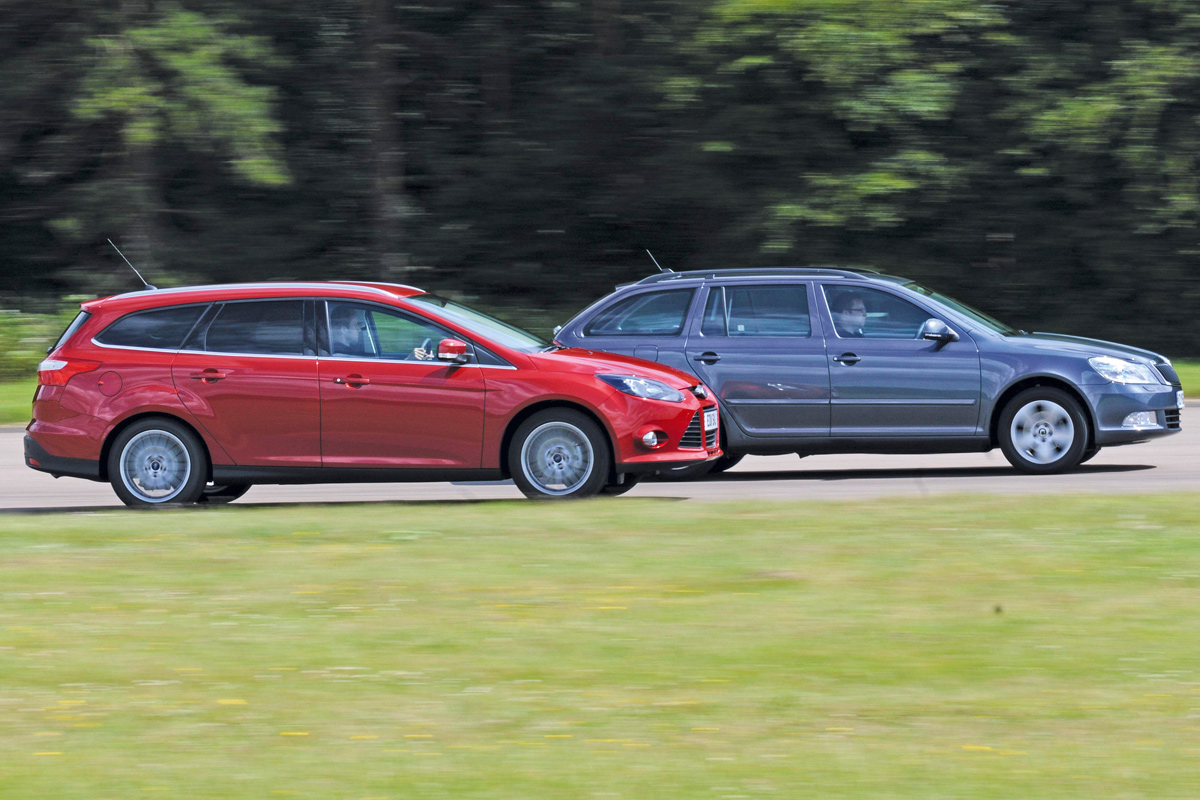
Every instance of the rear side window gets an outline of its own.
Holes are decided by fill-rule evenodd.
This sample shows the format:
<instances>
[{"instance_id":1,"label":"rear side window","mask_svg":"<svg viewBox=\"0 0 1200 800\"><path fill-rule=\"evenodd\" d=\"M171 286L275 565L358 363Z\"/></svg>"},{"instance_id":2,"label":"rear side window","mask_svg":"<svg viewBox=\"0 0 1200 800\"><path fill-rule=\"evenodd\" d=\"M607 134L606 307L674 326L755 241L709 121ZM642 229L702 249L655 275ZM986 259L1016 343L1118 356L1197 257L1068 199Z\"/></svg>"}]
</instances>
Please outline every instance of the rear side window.
<instances>
[{"instance_id":1,"label":"rear side window","mask_svg":"<svg viewBox=\"0 0 1200 800\"><path fill-rule=\"evenodd\" d=\"M810 337L811 333L811 319L806 285L717 286L708 293L701 333L710 336Z\"/></svg>"},{"instance_id":2,"label":"rear side window","mask_svg":"<svg viewBox=\"0 0 1200 800\"><path fill-rule=\"evenodd\" d=\"M97 342L111 346L177 350L207 306L201 305L173 307L133 313L121 318L96 337Z\"/></svg>"},{"instance_id":3,"label":"rear side window","mask_svg":"<svg viewBox=\"0 0 1200 800\"><path fill-rule=\"evenodd\" d=\"M205 338L204 349L211 352L270 355L304 355L303 312L304 301L300 300L274 301L228 303L223 306L209 327Z\"/></svg>"},{"instance_id":4,"label":"rear side window","mask_svg":"<svg viewBox=\"0 0 1200 800\"><path fill-rule=\"evenodd\" d=\"M592 319L584 329L584 335L606 336L611 335L658 335L669 336L680 335L694 291L689 289L637 294L618 301Z\"/></svg>"},{"instance_id":5,"label":"rear side window","mask_svg":"<svg viewBox=\"0 0 1200 800\"><path fill-rule=\"evenodd\" d=\"M48 352L52 352L65 345L78 330L91 316L89 312L80 311L54 345Z\"/></svg>"}]
</instances>

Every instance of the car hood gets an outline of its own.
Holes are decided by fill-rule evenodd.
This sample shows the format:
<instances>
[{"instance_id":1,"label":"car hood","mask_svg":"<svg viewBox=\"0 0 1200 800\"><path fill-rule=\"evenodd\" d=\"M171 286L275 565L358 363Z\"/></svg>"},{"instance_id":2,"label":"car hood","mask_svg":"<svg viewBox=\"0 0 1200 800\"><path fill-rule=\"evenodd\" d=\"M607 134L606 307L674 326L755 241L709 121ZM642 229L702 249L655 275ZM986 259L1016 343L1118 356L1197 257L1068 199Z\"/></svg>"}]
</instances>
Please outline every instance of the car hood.
<instances>
[{"instance_id":1,"label":"car hood","mask_svg":"<svg viewBox=\"0 0 1200 800\"><path fill-rule=\"evenodd\" d=\"M1087 357L1107 355L1123 358L1141 358L1153 363L1160 363L1168 360L1155 352L1123 344L1082 337L1042 332L1035 332L1030 334L1006 337L1005 341L1010 345L1040 351L1050 351Z\"/></svg>"},{"instance_id":2,"label":"car hood","mask_svg":"<svg viewBox=\"0 0 1200 800\"><path fill-rule=\"evenodd\" d=\"M567 348L528 355L536 368L543 371L585 374L597 374L601 373L631 375L658 380L676 389L685 389L699 383L695 377L670 367L636 358L577 348Z\"/></svg>"}]
</instances>

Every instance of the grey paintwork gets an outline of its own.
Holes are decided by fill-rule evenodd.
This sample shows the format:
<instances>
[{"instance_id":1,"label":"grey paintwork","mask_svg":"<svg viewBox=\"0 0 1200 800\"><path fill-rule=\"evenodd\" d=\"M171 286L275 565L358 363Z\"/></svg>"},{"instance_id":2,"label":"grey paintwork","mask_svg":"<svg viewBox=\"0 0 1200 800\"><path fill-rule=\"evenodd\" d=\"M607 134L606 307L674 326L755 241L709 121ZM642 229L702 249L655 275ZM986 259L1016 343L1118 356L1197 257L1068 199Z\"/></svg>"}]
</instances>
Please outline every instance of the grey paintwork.
<instances>
[{"instance_id":1,"label":"grey paintwork","mask_svg":"<svg viewBox=\"0 0 1200 800\"><path fill-rule=\"evenodd\" d=\"M1003 335L930 297L905 288L901 279L835 270L793 270L691 272L657 277L621 288L581 312L558 331L557 343L642 357L693 373L715 392L721 404L727 453L932 452L987 450L997 445L995 423L1006 402L1024 387L1037 383L1061 387L1077 396L1090 418L1090 447L1132 443L1178 431L1167 428L1165 414L1176 408L1178 384L1115 384L1098 375L1087 359L1107 354L1151 366L1170 363L1157 353L1111 342L1045 333ZM706 336L702 330L703 308L711 287L739 285L806 285L813 329L810 337ZM888 292L927 311L929 318L945 322L959 338L949 343L924 340L839 338L822 286L842 286ZM583 333L588 321L611 304L632 294L686 288L695 291L682 333L670 336L637 334L590 336ZM1160 427L1146 431L1122 428L1122 419L1134 411L1155 412Z\"/></svg>"}]
</instances>

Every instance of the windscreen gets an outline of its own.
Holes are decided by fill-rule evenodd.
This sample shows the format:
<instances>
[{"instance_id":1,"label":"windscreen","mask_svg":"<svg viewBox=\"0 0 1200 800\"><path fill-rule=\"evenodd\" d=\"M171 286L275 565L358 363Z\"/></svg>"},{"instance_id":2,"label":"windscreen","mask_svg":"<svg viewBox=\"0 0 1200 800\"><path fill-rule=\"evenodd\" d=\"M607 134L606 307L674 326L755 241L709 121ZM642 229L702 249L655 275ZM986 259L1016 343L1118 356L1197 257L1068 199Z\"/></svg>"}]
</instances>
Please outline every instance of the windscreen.
<instances>
[{"instance_id":1,"label":"windscreen","mask_svg":"<svg viewBox=\"0 0 1200 800\"><path fill-rule=\"evenodd\" d=\"M551 347L549 343L533 334L457 302L431 294L422 294L404 298L410 301L434 307L440 316L464 326L473 332L496 343L512 349L524 352L534 352Z\"/></svg>"},{"instance_id":2,"label":"windscreen","mask_svg":"<svg viewBox=\"0 0 1200 800\"><path fill-rule=\"evenodd\" d=\"M930 298L948 307L952 310L993 332L1007 336L1020 334L1020 331L966 304L913 282L902 284L905 288Z\"/></svg>"}]
</instances>

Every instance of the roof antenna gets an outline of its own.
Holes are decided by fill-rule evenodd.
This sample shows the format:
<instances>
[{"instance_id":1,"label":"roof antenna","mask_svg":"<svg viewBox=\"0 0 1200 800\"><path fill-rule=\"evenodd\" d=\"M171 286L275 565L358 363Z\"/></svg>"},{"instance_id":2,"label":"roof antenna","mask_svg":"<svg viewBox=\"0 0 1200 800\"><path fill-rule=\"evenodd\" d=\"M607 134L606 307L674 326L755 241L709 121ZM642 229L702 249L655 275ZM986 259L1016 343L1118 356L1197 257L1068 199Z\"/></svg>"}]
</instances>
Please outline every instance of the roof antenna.
<instances>
[{"instance_id":1,"label":"roof antenna","mask_svg":"<svg viewBox=\"0 0 1200 800\"><path fill-rule=\"evenodd\" d=\"M659 269L660 273L673 273L674 271L670 269L664 268L659 264L650 251L647 248L646 251L657 268Z\"/></svg>"},{"instance_id":2,"label":"roof antenna","mask_svg":"<svg viewBox=\"0 0 1200 800\"><path fill-rule=\"evenodd\" d=\"M122 258L127 263L144 285L147 290L156 290L158 287L149 284L132 264L112 241L111 239L107 239L108 243L115 249Z\"/></svg>"}]
</instances>

